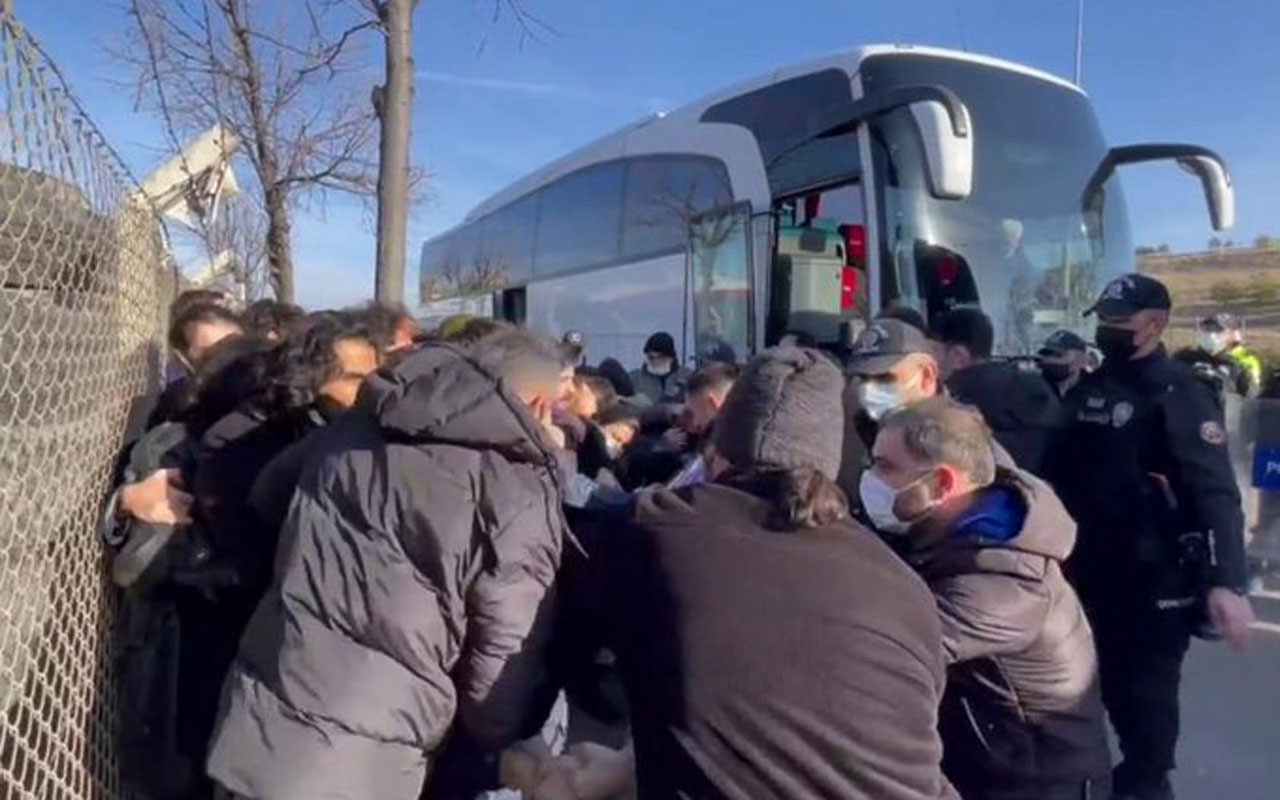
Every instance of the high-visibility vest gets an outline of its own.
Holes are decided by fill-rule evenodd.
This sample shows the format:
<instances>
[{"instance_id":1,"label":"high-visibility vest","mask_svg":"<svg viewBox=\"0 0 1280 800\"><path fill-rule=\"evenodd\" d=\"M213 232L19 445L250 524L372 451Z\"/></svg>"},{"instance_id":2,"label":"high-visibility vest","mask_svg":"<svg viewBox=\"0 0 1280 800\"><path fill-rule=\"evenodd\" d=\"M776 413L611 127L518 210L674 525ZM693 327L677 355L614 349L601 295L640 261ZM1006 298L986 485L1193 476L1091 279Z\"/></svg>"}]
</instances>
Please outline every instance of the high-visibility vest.
<instances>
[{"instance_id":1,"label":"high-visibility vest","mask_svg":"<svg viewBox=\"0 0 1280 800\"><path fill-rule=\"evenodd\" d=\"M1227 353L1228 357L1249 375L1252 386L1256 388L1261 385L1262 371L1262 364L1260 359L1241 344L1237 344L1229 349Z\"/></svg>"}]
</instances>

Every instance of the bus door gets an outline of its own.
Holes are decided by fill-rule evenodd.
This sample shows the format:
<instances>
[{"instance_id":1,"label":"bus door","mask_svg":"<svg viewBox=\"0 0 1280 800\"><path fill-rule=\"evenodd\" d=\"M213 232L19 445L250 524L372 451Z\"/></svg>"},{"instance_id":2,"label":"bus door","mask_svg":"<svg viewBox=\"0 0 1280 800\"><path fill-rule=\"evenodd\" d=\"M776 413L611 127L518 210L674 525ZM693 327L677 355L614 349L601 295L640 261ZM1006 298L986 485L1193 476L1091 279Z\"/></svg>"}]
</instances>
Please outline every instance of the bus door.
<instances>
[{"instance_id":1,"label":"bus door","mask_svg":"<svg viewBox=\"0 0 1280 800\"><path fill-rule=\"evenodd\" d=\"M861 189L857 182L787 198L776 205L777 233L770 280L766 344L775 344L786 334L799 334L819 344L832 344L839 341L842 323L852 319L865 319L868 313L866 270L866 231Z\"/></svg>"},{"instance_id":2,"label":"bus door","mask_svg":"<svg viewBox=\"0 0 1280 800\"><path fill-rule=\"evenodd\" d=\"M503 290L495 296L498 298L497 309L497 318L504 320L518 326L524 325L527 318L527 295L525 287L521 286Z\"/></svg>"},{"instance_id":3,"label":"bus door","mask_svg":"<svg viewBox=\"0 0 1280 800\"><path fill-rule=\"evenodd\" d=\"M702 214L691 221L687 271L687 292L689 299L685 337L685 351L690 360L721 359L731 357L738 363L745 362L752 355L753 323L750 208L746 204Z\"/></svg>"}]
</instances>

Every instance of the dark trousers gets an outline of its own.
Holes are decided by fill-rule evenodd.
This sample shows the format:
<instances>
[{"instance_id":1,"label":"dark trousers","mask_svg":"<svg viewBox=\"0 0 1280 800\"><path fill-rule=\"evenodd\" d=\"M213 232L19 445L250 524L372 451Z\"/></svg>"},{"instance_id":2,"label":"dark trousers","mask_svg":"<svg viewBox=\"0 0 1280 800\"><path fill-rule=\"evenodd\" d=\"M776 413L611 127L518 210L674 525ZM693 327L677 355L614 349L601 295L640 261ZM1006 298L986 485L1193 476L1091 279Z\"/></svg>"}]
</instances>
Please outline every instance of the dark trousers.
<instances>
[{"instance_id":1,"label":"dark trousers","mask_svg":"<svg viewBox=\"0 0 1280 800\"><path fill-rule=\"evenodd\" d=\"M1142 601L1113 597L1087 604L1098 652L1103 700L1118 738L1123 761L1114 772L1114 790L1119 794L1131 794L1142 799L1172 797L1168 789L1168 773L1174 768L1179 726L1179 694L1182 666L1190 641L1189 629L1179 613L1158 611Z\"/></svg>"}]
</instances>

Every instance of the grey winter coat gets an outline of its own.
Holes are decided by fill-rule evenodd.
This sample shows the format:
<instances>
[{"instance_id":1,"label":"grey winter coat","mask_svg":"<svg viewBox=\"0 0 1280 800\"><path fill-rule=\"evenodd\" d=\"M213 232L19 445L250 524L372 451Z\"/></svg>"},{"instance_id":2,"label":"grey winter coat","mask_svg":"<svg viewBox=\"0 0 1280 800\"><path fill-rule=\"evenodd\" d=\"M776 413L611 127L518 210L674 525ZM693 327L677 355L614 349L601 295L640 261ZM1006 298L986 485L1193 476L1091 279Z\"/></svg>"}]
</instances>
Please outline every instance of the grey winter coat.
<instances>
[{"instance_id":1,"label":"grey winter coat","mask_svg":"<svg viewBox=\"0 0 1280 800\"><path fill-rule=\"evenodd\" d=\"M208 762L209 775L231 792L260 800L415 799L454 720L468 737L495 751L538 727L531 696L542 675L553 579L559 564L564 528L554 456L544 443L539 426L506 386L449 346L430 346L366 382L356 411L314 435L282 533L273 586L256 611L227 682Z\"/></svg>"},{"instance_id":2,"label":"grey winter coat","mask_svg":"<svg viewBox=\"0 0 1280 800\"><path fill-rule=\"evenodd\" d=\"M957 520L939 543L908 556L935 594L942 623L943 641L949 664L947 688L939 713L945 754L944 770L963 797L1039 800L1060 795L1078 797L1085 782L1093 781L1100 797L1110 768L1093 635L1077 596L1064 577L1061 566L1075 543L1075 525L1051 487L1027 472L1000 467L995 484L982 491L981 500Z\"/></svg>"},{"instance_id":3,"label":"grey winter coat","mask_svg":"<svg viewBox=\"0 0 1280 800\"><path fill-rule=\"evenodd\" d=\"M677 364L666 376L658 376L651 373L644 367L632 372L631 377L637 396L644 397L653 404L682 404L686 398L686 385L693 372Z\"/></svg>"}]
</instances>

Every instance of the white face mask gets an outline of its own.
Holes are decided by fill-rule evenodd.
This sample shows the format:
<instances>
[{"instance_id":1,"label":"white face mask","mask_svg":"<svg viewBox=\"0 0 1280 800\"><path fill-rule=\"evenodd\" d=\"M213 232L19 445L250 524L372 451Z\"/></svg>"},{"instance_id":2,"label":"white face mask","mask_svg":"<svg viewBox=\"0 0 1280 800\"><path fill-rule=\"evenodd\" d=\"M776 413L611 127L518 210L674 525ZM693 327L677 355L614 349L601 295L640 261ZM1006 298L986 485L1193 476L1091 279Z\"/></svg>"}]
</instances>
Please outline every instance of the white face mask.
<instances>
[{"instance_id":1,"label":"white face mask","mask_svg":"<svg viewBox=\"0 0 1280 800\"><path fill-rule=\"evenodd\" d=\"M913 379L904 385L877 381L867 381L862 384L860 391L862 405L872 420L878 421L892 412L907 405L905 396L907 388L915 384L919 377Z\"/></svg>"},{"instance_id":2,"label":"white face mask","mask_svg":"<svg viewBox=\"0 0 1280 800\"><path fill-rule=\"evenodd\" d=\"M646 370L651 374L658 377L664 377L672 372L674 366L672 361L668 359L660 359L656 360L648 360Z\"/></svg>"},{"instance_id":3,"label":"white face mask","mask_svg":"<svg viewBox=\"0 0 1280 800\"><path fill-rule=\"evenodd\" d=\"M1206 351L1212 354L1220 352L1226 348L1226 334L1219 332L1203 332L1199 334L1199 345Z\"/></svg>"},{"instance_id":4,"label":"white face mask","mask_svg":"<svg viewBox=\"0 0 1280 800\"><path fill-rule=\"evenodd\" d=\"M931 502L920 514L909 520L900 519L896 514L895 507L898 496L923 481L930 474L926 472L897 491L871 470L863 471L860 482L859 493L863 507L876 530L886 533L905 534L913 524L923 518L937 503Z\"/></svg>"}]
</instances>

